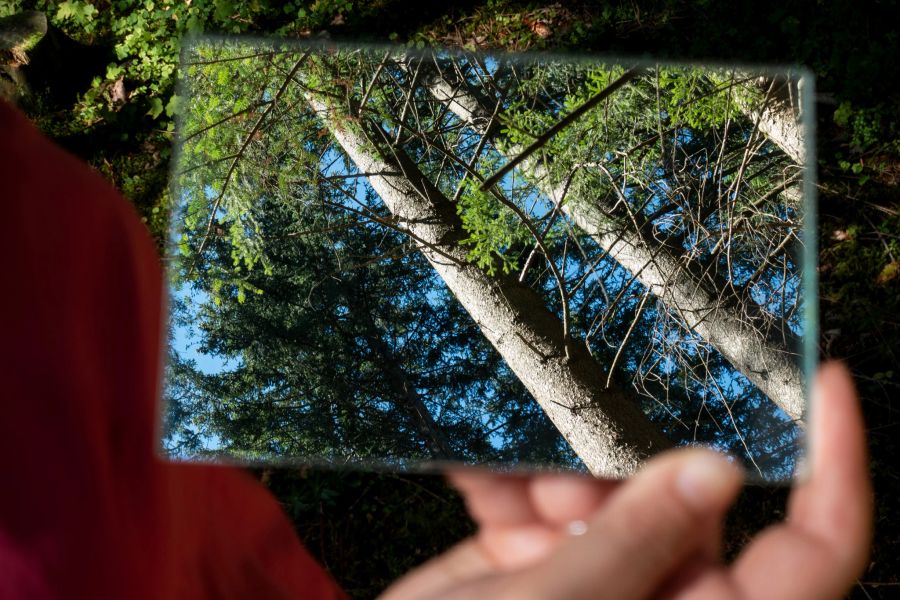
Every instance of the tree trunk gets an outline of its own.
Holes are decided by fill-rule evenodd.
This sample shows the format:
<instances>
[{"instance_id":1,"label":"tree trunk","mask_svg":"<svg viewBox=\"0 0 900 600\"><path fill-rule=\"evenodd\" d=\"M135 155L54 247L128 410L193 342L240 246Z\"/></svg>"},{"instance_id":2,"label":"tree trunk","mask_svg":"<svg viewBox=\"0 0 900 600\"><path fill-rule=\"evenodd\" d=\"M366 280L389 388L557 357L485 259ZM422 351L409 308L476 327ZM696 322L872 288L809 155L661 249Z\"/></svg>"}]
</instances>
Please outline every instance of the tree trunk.
<instances>
[{"instance_id":1,"label":"tree trunk","mask_svg":"<svg viewBox=\"0 0 900 600\"><path fill-rule=\"evenodd\" d=\"M0 19L0 65L5 66L0 72L0 85L8 74L17 84L16 96L24 105L34 100L30 94L40 95L41 109L47 113L52 109L67 108L73 104L81 94L90 89L93 78L104 74L107 65L116 58L111 47L84 45L68 37L64 32L50 24L45 14L34 11L25 12ZM18 70L21 77L11 76L11 70Z\"/></svg>"},{"instance_id":2,"label":"tree trunk","mask_svg":"<svg viewBox=\"0 0 900 600\"><path fill-rule=\"evenodd\" d=\"M606 388L603 370L583 345L570 345L567 351L561 320L547 309L539 295L510 276L491 277L470 261L460 241L467 237L453 203L429 181L403 152L384 146L385 133L376 125L359 121L349 115L343 105L323 95L307 92L307 101L362 173L386 173L368 176L368 180L387 207L416 240L417 245L453 293L546 413L590 471L597 476L620 477L632 474L646 457L673 445L642 411L640 397L613 386Z\"/></svg>"},{"instance_id":3,"label":"tree trunk","mask_svg":"<svg viewBox=\"0 0 900 600\"><path fill-rule=\"evenodd\" d=\"M739 107L750 121L756 123L758 130L780 148L793 162L802 167L806 164L806 154L800 119L800 86L782 78L769 78L761 77L751 82L741 84L746 90L763 94L764 100L761 106L757 106L743 94L734 94Z\"/></svg>"},{"instance_id":4,"label":"tree trunk","mask_svg":"<svg viewBox=\"0 0 900 600\"><path fill-rule=\"evenodd\" d=\"M676 256L666 247L609 217L606 208L599 201L580 198L570 198L561 204L563 212L644 285L682 318L687 326L712 345L792 419L802 425L805 397L801 370L793 359L793 343L785 343L784 337L763 334L739 312L720 302L712 286L690 271L684 260ZM430 92L464 122L483 135L493 135L499 128L490 126L492 113L473 92L434 73L430 73L423 79ZM562 185L552 184L548 172L540 161L528 158L520 166L531 181L556 204L563 201L566 190ZM522 148L510 148L507 155L516 156Z\"/></svg>"}]
</instances>

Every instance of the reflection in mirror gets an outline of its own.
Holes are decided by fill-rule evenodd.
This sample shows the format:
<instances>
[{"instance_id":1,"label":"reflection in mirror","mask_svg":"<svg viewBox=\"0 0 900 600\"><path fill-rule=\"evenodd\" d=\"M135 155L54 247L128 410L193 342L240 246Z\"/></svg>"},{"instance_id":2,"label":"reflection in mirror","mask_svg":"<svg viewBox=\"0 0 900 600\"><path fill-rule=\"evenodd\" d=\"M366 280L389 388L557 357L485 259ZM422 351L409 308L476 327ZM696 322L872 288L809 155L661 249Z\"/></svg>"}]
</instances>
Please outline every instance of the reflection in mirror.
<instances>
[{"instance_id":1,"label":"reflection in mirror","mask_svg":"<svg viewBox=\"0 0 900 600\"><path fill-rule=\"evenodd\" d=\"M801 283L804 234L808 113L800 101L810 82L796 72L550 56L411 51L405 48L298 45L255 40L201 39L183 51L178 157L172 174L176 205L170 275L171 319L162 447L174 459L221 457L254 461L296 461L409 468L441 462L575 469L613 478L630 474L649 456L673 446L701 443L731 452L758 480L788 480L802 451L806 398L802 340L811 336L810 297Z\"/></svg>"}]
</instances>

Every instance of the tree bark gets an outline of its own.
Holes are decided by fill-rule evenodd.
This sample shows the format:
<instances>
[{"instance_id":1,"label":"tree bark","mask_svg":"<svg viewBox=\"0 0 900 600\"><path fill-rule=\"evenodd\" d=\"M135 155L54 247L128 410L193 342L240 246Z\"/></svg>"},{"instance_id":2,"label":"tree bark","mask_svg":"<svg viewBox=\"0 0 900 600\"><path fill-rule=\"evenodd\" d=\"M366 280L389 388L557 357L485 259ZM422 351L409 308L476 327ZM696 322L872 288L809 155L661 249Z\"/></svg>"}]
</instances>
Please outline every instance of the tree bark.
<instances>
[{"instance_id":1,"label":"tree bark","mask_svg":"<svg viewBox=\"0 0 900 600\"><path fill-rule=\"evenodd\" d=\"M721 302L712 286L692 272L686 262L672 253L668 248L621 224L609 216L608 209L595 199L571 198L564 201L565 186L552 183L545 167L540 161L529 158L520 165L528 178L585 232L664 303L676 311L688 327L712 345L792 419L802 425L805 403L805 395L801 370L792 357L794 344L785 343L784 338L762 333L743 315ZM496 135L498 128L492 125L491 113L472 91L431 71L420 79L432 95L481 135ZM511 157L522 149L513 147L506 152Z\"/></svg>"},{"instance_id":2,"label":"tree bark","mask_svg":"<svg viewBox=\"0 0 900 600\"><path fill-rule=\"evenodd\" d=\"M640 397L614 386L606 387L603 369L582 345L569 345L564 338L561 320L547 309L540 295L510 276L491 277L470 261L460 241L467 236L454 206L404 153L385 144L386 134L376 125L359 120L348 112L344 104L314 92L307 92L308 102L361 173L378 173L368 177L370 184L400 223L406 224L421 251L516 375L530 392L590 471L596 476L621 477L632 474L646 458L673 445L642 411Z\"/></svg>"},{"instance_id":3,"label":"tree bark","mask_svg":"<svg viewBox=\"0 0 900 600\"><path fill-rule=\"evenodd\" d=\"M752 94L735 94L735 98L740 109L750 120L756 124L759 131L780 148L793 162L802 167L806 164L806 154L800 119L800 86L782 78L773 78L761 77L741 85ZM749 98L756 96L752 92L763 95L765 101L757 107Z\"/></svg>"}]
</instances>

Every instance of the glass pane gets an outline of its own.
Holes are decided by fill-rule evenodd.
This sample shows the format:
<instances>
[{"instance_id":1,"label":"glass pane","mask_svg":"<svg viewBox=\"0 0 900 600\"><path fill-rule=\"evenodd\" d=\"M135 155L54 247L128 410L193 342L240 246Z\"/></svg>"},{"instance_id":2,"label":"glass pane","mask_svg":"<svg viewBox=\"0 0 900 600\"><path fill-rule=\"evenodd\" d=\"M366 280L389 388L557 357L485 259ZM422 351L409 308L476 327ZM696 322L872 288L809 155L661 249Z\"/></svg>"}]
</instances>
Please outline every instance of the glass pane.
<instances>
[{"instance_id":1,"label":"glass pane","mask_svg":"<svg viewBox=\"0 0 900 600\"><path fill-rule=\"evenodd\" d=\"M425 469L450 461L504 468L564 468L610 477L626 476L654 453L673 446L706 443L734 454L758 480L791 479L802 448L808 376L815 353L813 212L809 177L812 80L806 71L546 55L487 54L218 38L193 40L183 51L178 152L172 178L175 201L170 267L171 319L162 446L172 459L229 459Z\"/></svg>"}]
</instances>

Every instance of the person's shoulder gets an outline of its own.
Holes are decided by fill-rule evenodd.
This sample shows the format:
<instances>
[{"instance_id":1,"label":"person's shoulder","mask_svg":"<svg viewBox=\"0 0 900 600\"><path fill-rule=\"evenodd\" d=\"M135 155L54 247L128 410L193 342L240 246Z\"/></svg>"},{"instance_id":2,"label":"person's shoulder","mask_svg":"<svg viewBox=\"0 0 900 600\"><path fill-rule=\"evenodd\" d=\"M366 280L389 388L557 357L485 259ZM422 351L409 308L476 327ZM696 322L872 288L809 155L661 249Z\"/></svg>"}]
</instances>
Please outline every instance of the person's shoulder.
<instances>
[{"instance_id":1,"label":"person's shoulder","mask_svg":"<svg viewBox=\"0 0 900 600\"><path fill-rule=\"evenodd\" d=\"M67 225L77 221L84 228L110 232L117 230L151 248L152 242L135 209L99 172L43 134L20 109L0 100L0 180L5 188L6 203L15 205L15 210L35 213L49 219L44 226L53 230L53 222L58 222L63 230L55 232L66 237L77 234ZM59 218L48 218L54 212Z\"/></svg>"}]
</instances>

